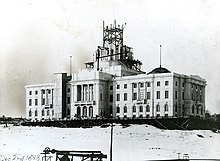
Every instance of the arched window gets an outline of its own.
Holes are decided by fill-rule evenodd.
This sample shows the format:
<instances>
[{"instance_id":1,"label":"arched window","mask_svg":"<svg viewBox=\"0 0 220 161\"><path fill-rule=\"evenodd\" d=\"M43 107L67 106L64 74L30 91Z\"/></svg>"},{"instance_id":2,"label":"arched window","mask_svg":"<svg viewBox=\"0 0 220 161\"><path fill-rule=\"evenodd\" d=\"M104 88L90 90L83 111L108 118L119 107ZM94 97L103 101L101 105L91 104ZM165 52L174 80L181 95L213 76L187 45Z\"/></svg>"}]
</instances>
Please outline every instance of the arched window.
<instances>
[{"instance_id":1,"label":"arched window","mask_svg":"<svg viewBox=\"0 0 220 161\"><path fill-rule=\"evenodd\" d=\"M127 113L127 106L124 106L124 113Z\"/></svg>"},{"instance_id":2,"label":"arched window","mask_svg":"<svg viewBox=\"0 0 220 161\"><path fill-rule=\"evenodd\" d=\"M164 107L166 112L167 110L168 112L168 104L166 103Z\"/></svg>"},{"instance_id":3,"label":"arched window","mask_svg":"<svg viewBox=\"0 0 220 161\"><path fill-rule=\"evenodd\" d=\"M48 108L47 112L47 116L49 116L50 112Z\"/></svg>"},{"instance_id":4,"label":"arched window","mask_svg":"<svg viewBox=\"0 0 220 161\"><path fill-rule=\"evenodd\" d=\"M117 113L120 113L120 108L121 107L117 106Z\"/></svg>"},{"instance_id":5,"label":"arched window","mask_svg":"<svg viewBox=\"0 0 220 161\"><path fill-rule=\"evenodd\" d=\"M159 103L156 107L156 112L159 112L160 111L160 107Z\"/></svg>"},{"instance_id":6,"label":"arched window","mask_svg":"<svg viewBox=\"0 0 220 161\"><path fill-rule=\"evenodd\" d=\"M39 111L35 110L35 116L38 116L38 112Z\"/></svg>"},{"instance_id":7,"label":"arched window","mask_svg":"<svg viewBox=\"0 0 220 161\"><path fill-rule=\"evenodd\" d=\"M143 106L140 106L139 108L139 112L143 112Z\"/></svg>"},{"instance_id":8,"label":"arched window","mask_svg":"<svg viewBox=\"0 0 220 161\"><path fill-rule=\"evenodd\" d=\"M83 116L87 116L87 107L85 105L83 108Z\"/></svg>"},{"instance_id":9,"label":"arched window","mask_svg":"<svg viewBox=\"0 0 220 161\"><path fill-rule=\"evenodd\" d=\"M148 104L146 107L146 112L150 112L150 106Z\"/></svg>"},{"instance_id":10,"label":"arched window","mask_svg":"<svg viewBox=\"0 0 220 161\"><path fill-rule=\"evenodd\" d=\"M77 116L80 116L81 114L81 109L79 105L77 108Z\"/></svg>"},{"instance_id":11,"label":"arched window","mask_svg":"<svg viewBox=\"0 0 220 161\"><path fill-rule=\"evenodd\" d=\"M33 111L29 110L29 117L32 116L32 112Z\"/></svg>"},{"instance_id":12,"label":"arched window","mask_svg":"<svg viewBox=\"0 0 220 161\"><path fill-rule=\"evenodd\" d=\"M91 105L89 108L89 117L93 117L93 107Z\"/></svg>"},{"instance_id":13,"label":"arched window","mask_svg":"<svg viewBox=\"0 0 220 161\"><path fill-rule=\"evenodd\" d=\"M42 116L46 115L45 114L44 110L42 110Z\"/></svg>"},{"instance_id":14,"label":"arched window","mask_svg":"<svg viewBox=\"0 0 220 161\"><path fill-rule=\"evenodd\" d=\"M135 112L136 112L136 106L133 106L133 107L132 111Z\"/></svg>"}]
</instances>

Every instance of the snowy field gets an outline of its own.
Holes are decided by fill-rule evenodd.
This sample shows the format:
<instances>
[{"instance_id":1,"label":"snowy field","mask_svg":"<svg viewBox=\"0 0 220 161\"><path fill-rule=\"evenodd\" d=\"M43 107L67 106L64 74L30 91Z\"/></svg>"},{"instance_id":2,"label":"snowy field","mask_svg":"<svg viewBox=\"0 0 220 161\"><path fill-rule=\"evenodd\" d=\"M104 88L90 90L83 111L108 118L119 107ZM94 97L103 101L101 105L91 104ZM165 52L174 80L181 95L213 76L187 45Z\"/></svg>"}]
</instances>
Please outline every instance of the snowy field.
<instances>
[{"instance_id":1,"label":"snowy field","mask_svg":"<svg viewBox=\"0 0 220 161\"><path fill-rule=\"evenodd\" d=\"M205 130L203 131L195 130L191 131L169 130L163 130L147 125L133 125L124 129L119 125L114 126L113 141L113 161L141 161L151 159L158 159L177 158L177 153L181 153L181 158L184 153L188 153L190 158L220 158L220 134ZM0 125L0 161L39 161L39 154L43 151L45 147L50 147L51 149L64 150L99 150L108 155L107 161L109 160L110 134L110 127L106 128L95 127L86 129L80 128L65 128L43 127L34 127L12 126L12 125L6 128ZM197 135L203 136L201 138Z\"/></svg>"}]
</instances>

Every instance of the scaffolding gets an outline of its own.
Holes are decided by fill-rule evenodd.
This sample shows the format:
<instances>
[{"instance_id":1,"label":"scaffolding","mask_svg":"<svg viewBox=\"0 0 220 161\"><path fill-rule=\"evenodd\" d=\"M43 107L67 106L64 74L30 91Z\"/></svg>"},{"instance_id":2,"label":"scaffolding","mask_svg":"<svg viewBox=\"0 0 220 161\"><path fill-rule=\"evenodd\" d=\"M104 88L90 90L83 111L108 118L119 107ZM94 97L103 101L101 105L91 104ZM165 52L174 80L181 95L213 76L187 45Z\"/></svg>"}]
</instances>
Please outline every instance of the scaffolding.
<instances>
[{"instance_id":1,"label":"scaffolding","mask_svg":"<svg viewBox=\"0 0 220 161\"><path fill-rule=\"evenodd\" d=\"M141 61L137 60L134 59L133 53L133 49L130 47L123 44L123 32L126 24L124 25L117 25L115 20L113 25L112 23L110 26L105 26L104 21L103 22L103 46L98 46L98 48L96 52L96 56L95 56L97 63L97 70L99 70L99 65L100 61L105 61L103 60L110 61L117 61L119 62L128 68L132 69L136 71L141 71L141 65L142 65Z\"/></svg>"}]
</instances>

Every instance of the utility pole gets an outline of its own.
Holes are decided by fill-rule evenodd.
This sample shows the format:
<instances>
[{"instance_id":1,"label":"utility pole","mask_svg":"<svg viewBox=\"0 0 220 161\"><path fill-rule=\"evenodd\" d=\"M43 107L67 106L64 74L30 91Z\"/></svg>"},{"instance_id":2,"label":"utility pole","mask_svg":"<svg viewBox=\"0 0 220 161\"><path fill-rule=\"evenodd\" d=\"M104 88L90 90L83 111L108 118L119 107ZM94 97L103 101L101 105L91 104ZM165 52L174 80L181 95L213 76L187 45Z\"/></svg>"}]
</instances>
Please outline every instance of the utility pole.
<instances>
[{"instance_id":1,"label":"utility pole","mask_svg":"<svg viewBox=\"0 0 220 161\"><path fill-rule=\"evenodd\" d=\"M113 123L111 123L111 136L110 140L111 138L110 143L110 161L112 161L112 156L113 142Z\"/></svg>"}]
</instances>

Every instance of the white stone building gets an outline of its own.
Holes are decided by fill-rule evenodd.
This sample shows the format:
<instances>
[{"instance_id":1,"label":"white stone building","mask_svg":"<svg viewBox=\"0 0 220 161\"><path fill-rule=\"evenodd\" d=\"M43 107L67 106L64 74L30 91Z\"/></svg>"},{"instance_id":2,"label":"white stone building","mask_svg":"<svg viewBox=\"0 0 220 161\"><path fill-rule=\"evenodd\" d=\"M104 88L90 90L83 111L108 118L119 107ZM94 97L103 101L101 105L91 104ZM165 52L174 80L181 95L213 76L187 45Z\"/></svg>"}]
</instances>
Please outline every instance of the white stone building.
<instances>
[{"instance_id":1,"label":"white stone building","mask_svg":"<svg viewBox=\"0 0 220 161\"><path fill-rule=\"evenodd\" d=\"M71 119L84 118L92 119L97 117L132 118L177 117L190 117L188 116L204 117L205 111L205 92L206 80L198 76L178 74L170 71L162 67L157 68L148 73L141 71L141 67L142 63L138 60L134 59L132 48L123 44L123 26L116 26L116 23L108 27L103 25L103 46L98 48L95 55L95 61L86 63L86 68L81 70L77 73L72 74L68 77L66 73L56 73L54 81L50 84L32 85L25 86L26 90L26 114L27 118L32 120L53 119L62 119L67 118Z\"/></svg>"}]
</instances>

